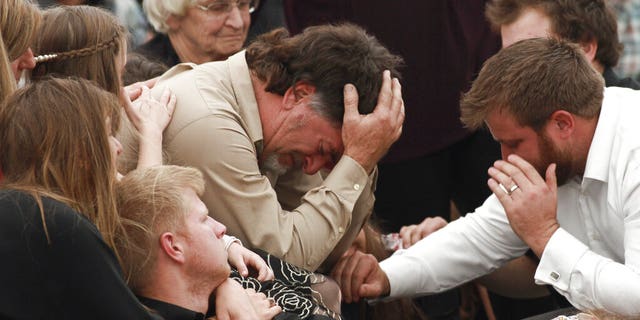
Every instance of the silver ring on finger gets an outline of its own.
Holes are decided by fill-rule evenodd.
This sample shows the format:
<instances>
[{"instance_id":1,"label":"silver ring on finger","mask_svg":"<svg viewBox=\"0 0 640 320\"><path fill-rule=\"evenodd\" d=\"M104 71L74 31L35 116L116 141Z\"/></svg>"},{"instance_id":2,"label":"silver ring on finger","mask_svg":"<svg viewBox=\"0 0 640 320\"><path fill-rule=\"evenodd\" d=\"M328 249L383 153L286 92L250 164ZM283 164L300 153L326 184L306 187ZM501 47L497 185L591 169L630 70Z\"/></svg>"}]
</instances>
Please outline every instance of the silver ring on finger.
<instances>
[{"instance_id":1,"label":"silver ring on finger","mask_svg":"<svg viewBox=\"0 0 640 320\"><path fill-rule=\"evenodd\" d=\"M510 195L509 189L508 191L507 188L501 183L498 184L499 187L505 194Z\"/></svg>"}]
</instances>

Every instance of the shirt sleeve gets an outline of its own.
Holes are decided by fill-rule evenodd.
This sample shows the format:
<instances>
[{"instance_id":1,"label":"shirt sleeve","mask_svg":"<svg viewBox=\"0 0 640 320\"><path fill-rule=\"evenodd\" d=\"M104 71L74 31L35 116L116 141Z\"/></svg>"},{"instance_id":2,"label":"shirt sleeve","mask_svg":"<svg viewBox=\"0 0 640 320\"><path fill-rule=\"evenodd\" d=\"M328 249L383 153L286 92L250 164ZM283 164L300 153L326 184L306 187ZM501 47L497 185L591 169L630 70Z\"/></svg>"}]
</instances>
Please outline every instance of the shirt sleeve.
<instances>
[{"instance_id":1,"label":"shirt sleeve","mask_svg":"<svg viewBox=\"0 0 640 320\"><path fill-rule=\"evenodd\" d=\"M619 180L623 182L618 186L610 178L609 185L609 197L607 201L608 209L619 212L624 230L620 230L624 235L624 258L617 262L600 254L562 228L554 233L543 252L535 277L537 283L551 285L574 305L583 310L605 310L616 314L634 316L640 315L640 240L640 181L640 166L636 165L623 167L627 170L620 170Z\"/></svg>"},{"instance_id":2,"label":"shirt sleeve","mask_svg":"<svg viewBox=\"0 0 640 320\"><path fill-rule=\"evenodd\" d=\"M573 305L582 310L605 310L623 315L640 315L640 274L631 268L599 255L592 251L585 245L563 229L559 229L553 235L544 251L535 275L536 283L552 285L555 289L566 297Z\"/></svg>"},{"instance_id":3,"label":"shirt sleeve","mask_svg":"<svg viewBox=\"0 0 640 320\"><path fill-rule=\"evenodd\" d=\"M221 114L207 116L192 122L182 128L168 144L169 153L178 157L174 162L188 164L202 170L206 185L202 199L210 210L210 215L227 226L229 234L236 236L248 247L264 249L290 263L312 270L317 269L342 239L346 242L351 235L353 239L371 211L373 204L372 186L375 175L369 176L359 164L347 156L343 156L326 179L300 176L278 184L275 188L286 188L292 185L306 186L298 191L305 191L295 207L283 208L279 200L294 205L295 201L279 199L286 196L276 192L267 177L260 172L255 147L234 115ZM290 189L289 196L297 194Z\"/></svg>"},{"instance_id":4,"label":"shirt sleeve","mask_svg":"<svg viewBox=\"0 0 640 320\"><path fill-rule=\"evenodd\" d=\"M523 254L529 248L517 236L512 230L503 209L496 197L492 195L474 212L462 217L418 242L408 249L399 250L391 257L381 262L380 266L387 276L390 283L390 298L431 294L447 290L472 280L496 269L510 260Z\"/></svg>"}]
</instances>

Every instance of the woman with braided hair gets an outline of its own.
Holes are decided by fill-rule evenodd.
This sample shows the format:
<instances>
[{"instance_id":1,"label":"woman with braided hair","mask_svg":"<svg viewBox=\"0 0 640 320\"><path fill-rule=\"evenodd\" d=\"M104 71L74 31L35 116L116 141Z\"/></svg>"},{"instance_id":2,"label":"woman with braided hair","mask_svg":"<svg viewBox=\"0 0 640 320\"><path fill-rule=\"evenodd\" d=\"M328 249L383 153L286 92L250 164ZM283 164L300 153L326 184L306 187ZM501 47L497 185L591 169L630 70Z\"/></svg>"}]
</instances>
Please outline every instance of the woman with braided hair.
<instances>
[{"instance_id":1,"label":"woman with braided hair","mask_svg":"<svg viewBox=\"0 0 640 320\"><path fill-rule=\"evenodd\" d=\"M145 84L135 84L123 89L121 78L126 61L127 45L127 31L112 14L103 9L90 6L60 6L43 11L43 18L34 46L34 51L39 54L35 59L36 65L32 72L32 80L37 81L44 77L53 76L63 77L72 76L84 78L93 81L102 88L118 97L120 104L114 104L119 108L123 106L135 129L141 135L138 165L143 166L162 163L162 133L171 118L175 104L175 97L166 89L159 101L151 97ZM110 120L113 126L120 126L121 118L115 116ZM117 145L117 154L122 153L122 147L116 139L112 139L112 143Z\"/></svg>"},{"instance_id":2,"label":"woman with braided hair","mask_svg":"<svg viewBox=\"0 0 640 320\"><path fill-rule=\"evenodd\" d=\"M43 19L36 37L33 49L38 56L32 74L32 79L36 80L48 74L54 74L64 76L75 76L95 81L102 88L117 95L121 93L121 81L120 76L124 67L127 48L126 44L127 30L117 22L117 18L104 9L88 6L60 6L43 11Z\"/></svg>"}]
</instances>

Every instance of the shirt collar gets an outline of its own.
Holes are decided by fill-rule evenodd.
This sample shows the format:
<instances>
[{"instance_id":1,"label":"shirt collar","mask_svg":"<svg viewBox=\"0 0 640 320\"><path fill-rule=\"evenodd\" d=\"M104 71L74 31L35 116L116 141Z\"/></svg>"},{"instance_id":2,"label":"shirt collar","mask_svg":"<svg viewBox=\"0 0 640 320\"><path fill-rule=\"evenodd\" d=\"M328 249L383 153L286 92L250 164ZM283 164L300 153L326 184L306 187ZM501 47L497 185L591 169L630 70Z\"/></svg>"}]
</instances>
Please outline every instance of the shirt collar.
<instances>
[{"instance_id":1,"label":"shirt collar","mask_svg":"<svg viewBox=\"0 0 640 320\"><path fill-rule=\"evenodd\" d=\"M622 99L617 88L613 89L605 88L604 93L604 98L602 104L593 139L590 146L585 169L584 178L607 182L611 153L611 149L614 144L615 131L619 112L619 105Z\"/></svg>"},{"instance_id":2,"label":"shirt collar","mask_svg":"<svg viewBox=\"0 0 640 320\"><path fill-rule=\"evenodd\" d=\"M140 302L149 308L156 312L166 320L205 320L205 315L201 313L180 307L176 305L153 299L139 296Z\"/></svg>"},{"instance_id":3,"label":"shirt collar","mask_svg":"<svg viewBox=\"0 0 640 320\"><path fill-rule=\"evenodd\" d=\"M242 50L227 59L229 66L231 83L236 96L238 107L238 111L247 126L247 134L257 148L258 153L262 152L263 131L257 103L254 92L249 69L245 56L246 51Z\"/></svg>"}]
</instances>

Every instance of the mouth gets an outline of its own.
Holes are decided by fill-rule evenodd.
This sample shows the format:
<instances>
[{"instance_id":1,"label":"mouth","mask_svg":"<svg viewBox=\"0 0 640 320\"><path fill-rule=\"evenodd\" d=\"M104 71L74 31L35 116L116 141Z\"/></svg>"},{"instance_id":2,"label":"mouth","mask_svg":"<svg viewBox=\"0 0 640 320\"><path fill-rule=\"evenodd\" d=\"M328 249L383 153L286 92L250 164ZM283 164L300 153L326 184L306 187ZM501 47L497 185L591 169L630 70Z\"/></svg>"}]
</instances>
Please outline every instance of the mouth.
<instances>
[{"instance_id":1,"label":"mouth","mask_svg":"<svg viewBox=\"0 0 640 320\"><path fill-rule=\"evenodd\" d=\"M231 34L227 35L220 35L216 36L220 39L223 39L227 41L244 41L245 36L243 35L245 34Z\"/></svg>"}]
</instances>

